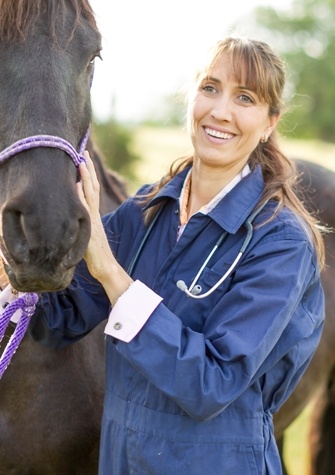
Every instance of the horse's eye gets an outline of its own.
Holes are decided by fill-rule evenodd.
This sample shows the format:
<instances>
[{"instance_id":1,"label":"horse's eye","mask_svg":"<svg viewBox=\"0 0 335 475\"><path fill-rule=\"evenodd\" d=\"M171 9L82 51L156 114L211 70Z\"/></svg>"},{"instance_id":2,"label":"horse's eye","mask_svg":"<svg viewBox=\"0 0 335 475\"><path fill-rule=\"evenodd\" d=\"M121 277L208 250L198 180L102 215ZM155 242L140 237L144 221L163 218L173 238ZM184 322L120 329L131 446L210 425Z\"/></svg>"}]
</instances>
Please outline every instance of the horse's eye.
<instances>
[{"instance_id":1,"label":"horse's eye","mask_svg":"<svg viewBox=\"0 0 335 475\"><path fill-rule=\"evenodd\" d=\"M103 60L102 55L101 57L101 52L99 51L98 53L94 54L90 61L90 64L93 64L96 58L100 58L98 59Z\"/></svg>"}]
</instances>

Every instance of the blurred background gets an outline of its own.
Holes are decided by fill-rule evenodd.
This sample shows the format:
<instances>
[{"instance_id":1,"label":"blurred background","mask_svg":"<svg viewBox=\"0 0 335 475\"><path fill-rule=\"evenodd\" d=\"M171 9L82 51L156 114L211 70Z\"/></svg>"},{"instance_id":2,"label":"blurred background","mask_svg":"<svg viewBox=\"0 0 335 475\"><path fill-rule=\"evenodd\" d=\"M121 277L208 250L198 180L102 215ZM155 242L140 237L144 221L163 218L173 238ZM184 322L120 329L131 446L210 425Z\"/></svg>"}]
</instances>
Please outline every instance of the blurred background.
<instances>
[{"instance_id":1,"label":"blurred background","mask_svg":"<svg viewBox=\"0 0 335 475\"><path fill-rule=\"evenodd\" d=\"M109 165L131 180L130 187L133 191L140 182L155 179L165 170L166 160L171 161L178 155L183 154L188 143L183 129L185 108L183 104L176 100L176 96L189 80L202 56L215 41L231 32L266 40L286 59L288 75L286 97L289 109L282 121L281 130L288 153L292 155L301 155L308 159L314 159L318 155L323 164L333 167L333 145L335 141L333 108L335 101L335 90L333 83L335 72L335 35L334 22L335 0L249 0L246 6L244 0L213 0L207 4L198 0L171 0L165 4L154 0L124 0L120 2L108 2L104 0L91 0L103 41L102 61L97 60L92 92L95 137ZM148 129L163 127L163 136L158 139L152 138L154 143L146 150L146 145L151 142ZM164 154L160 145L166 134L170 149ZM172 139L170 128L177 130L178 139ZM154 155L154 166L150 163ZM157 139L159 148L155 149Z\"/></svg>"},{"instance_id":2,"label":"blurred background","mask_svg":"<svg viewBox=\"0 0 335 475\"><path fill-rule=\"evenodd\" d=\"M335 87L335 31L334 27L335 0L235 0L231 2L220 0L205 2L197 0L170 0L164 3L153 0L123 0L119 2L109 2L105 0L90 0L103 40L102 61L97 60L92 92L93 122L92 135L108 166L125 178L131 194L144 182L151 182L159 178L174 159L188 153L190 146L184 127L185 106L177 100L178 94L191 78L198 63L212 44L231 32L268 41L287 62L287 77L286 100L289 107L281 122L280 130L283 148L289 156L314 161L335 170L335 127L334 123ZM307 475L308 450L306 446L310 406L308 407L288 430L288 441L285 445L285 455L290 475Z\"/></svg>"}]
</instances>

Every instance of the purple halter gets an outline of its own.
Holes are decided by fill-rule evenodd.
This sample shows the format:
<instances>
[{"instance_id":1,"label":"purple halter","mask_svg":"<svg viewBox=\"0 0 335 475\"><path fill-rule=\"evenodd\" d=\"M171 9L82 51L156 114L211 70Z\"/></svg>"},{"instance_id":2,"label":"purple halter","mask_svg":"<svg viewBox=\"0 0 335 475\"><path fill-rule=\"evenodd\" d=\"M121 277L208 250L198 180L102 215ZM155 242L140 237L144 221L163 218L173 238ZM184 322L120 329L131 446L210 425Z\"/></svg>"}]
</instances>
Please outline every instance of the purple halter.
<instances>
[{"instance_id":1,"label":"purple halter","mask_svg":"<svg viewBox=\"0 0 335 475\"><path fill-rule=\"evenodd\" d=\"M22 340L29 324L30 318L34 313L39 298L37 293L27 292L9 304L0 316L0 343L5 335L5 331L10 322L11 318L17 310L21 310L21 315L14 332L6 346L0 358L0 380L11 361L11 360ZM89 127L86 133L80 144L79 152L68 142L64 139L55 136L43 135L38 135L25 138L14 143L0 153L0 164L19 153L34 148L40 147L57 148L62 150L71 157L76 167L82 162L87 162L83 154L86 147L90 131Z\"/></svg>"},{"instance_id":2,"label":"purple halter","mask_svg":"<svg viewBox=\"0 0 335 475\"><path fill-rule=\"evenodd\" d=\"M56 136L42 135L31 136L20 140L14 143L1 152L0 153L0 164L15 155L19 153L33 148L44 147L61 149L71 157L75 165L78 167L81 162L86 162L85 158L83 155L87 142L89 134L89 128L80 144L79 152L78 153L71 144L65 140Z\"/></svg>"}]
</instances>

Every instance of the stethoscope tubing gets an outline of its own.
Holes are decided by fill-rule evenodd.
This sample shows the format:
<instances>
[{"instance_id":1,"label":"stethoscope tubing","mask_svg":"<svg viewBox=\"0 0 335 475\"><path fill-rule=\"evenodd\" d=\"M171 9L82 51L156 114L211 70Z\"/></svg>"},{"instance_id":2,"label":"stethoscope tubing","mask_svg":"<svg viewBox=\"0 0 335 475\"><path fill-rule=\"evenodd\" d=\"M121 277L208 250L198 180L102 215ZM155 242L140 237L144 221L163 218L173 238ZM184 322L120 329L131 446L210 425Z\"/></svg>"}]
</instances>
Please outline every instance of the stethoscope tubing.
<instances>
[{"instance_id":1,"label":"stethoscope tubing","mask_svg":"<svg viewBox=\"0 0 335 475\"><path fill-rule=\"evenodd\" d=\"M195 299L202 299L207 297L213 293L229 276L233 272L245 251L251 240L253 235L253 227L252 223L268 202L268 200L263 203L249 216L245 222L245 226L247 230L247 234L237 255L235 259L223 276L219 280L219 281L206 292L202 294L193 294L192 291L194 287L198 281L205 267L219 246L222 242L227 233L225 232L222 234L212 250L201 267L195 278L188 289L185 283L185 286L183 281L177 281L177 287L184 291L188 297Z\"/></svg>"},{"instance_id":2,"label":"stethoscope tubing","mask_svg":"<svg viewBox=\"0 0 335 475\"><path fill-rule=\"evenodd\" d=\"M206 292L202 294L194 294L192 291L196 285L209 261L220 246L224 240L228 233L224 231L215 244L197 273L190 286L188 288L184 281L180 280L176 283L177 287L184 292L189 297L196 299L202 299L207 297L213 293L229 276L233 272L249 244L253 235L253 222L268 202L267 200L254 210L254 211L247 219L245 222L245 226L247 230L247 234L235 259L223 276L219 279L217 283ZM146 232L127 270L127 274L131 275L137 263L144 246L146 243L164 207L161 207L155 215Z\"/></svg>"}]
</instances>

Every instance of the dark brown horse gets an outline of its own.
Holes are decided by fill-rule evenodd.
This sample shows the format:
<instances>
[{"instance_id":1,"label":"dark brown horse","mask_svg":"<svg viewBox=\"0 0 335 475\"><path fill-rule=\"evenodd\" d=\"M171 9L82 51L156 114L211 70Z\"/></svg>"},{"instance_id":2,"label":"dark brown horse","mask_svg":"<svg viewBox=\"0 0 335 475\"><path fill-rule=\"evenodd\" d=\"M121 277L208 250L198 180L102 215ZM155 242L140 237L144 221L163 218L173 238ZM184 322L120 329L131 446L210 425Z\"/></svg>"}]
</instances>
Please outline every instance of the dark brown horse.
<instances>
[{"instance_id":1,"label":"dark brown horse","mask_svg":"<svg viewBox=\"0 0 335 475\"><path fill-rule=\"evenodd\" d=\"M101 413L104 388L104 342L102 329L98 328L83 340L69 348L58 352L47 349L25 337L0 383L0 475L36 475L96 475L97 471ZM0 0L0 151L26 137L44 134L60 137L77 149L91 122L90 83L94 59L100 52L100 37L91 8L86 0ZM8 263L6 270L13 287L23 291L61 290L70 281L76 264L82 257L89 238L90 225L87 213L78 198L75 187L77 170L69 155L59 148L33 148L16 154L0 164L1 249ZM124 183L112 172L107 171L97 152L89 145L101 185L101 213L114 209L126 198Z\"/></svg>"},{"instance_id":2,"label":"dark brown horse","mask_svg":"<svg viewBox=\"0 0 335 475\"><path fill-rule=\"evenodd\" d=\"M330 441L335 441L335 400L334 393L335 371L335 238L335 232L330 232L325 235L326 255L326 266L322 273L322 279L326 300L326 317L325 326L320 343L309 367L292 395L275 416L274 420L277 440L282 444L285 430L318 393L322 394L318 404L317 411L313 419L313 443L310 448L312 455L312 475L330 475L335 473L334 448ZM301 174L301 196L308 208L319 216L320 222L335 230L335 173L329 169L312 162L297 160L298 169Z\"/></svg>"},{"instance_id":3,"label":"dark brown horse","mask_svg":"<svg viewBox=\"0 0 335 475\"><path fill-rule=\"evenodd\" d=\"M333 366L326 384L321 387L314 401L311 417L308 441L308 445L310 465L310 472L306 475L326 475L333 474L335 470L334 454L335 440L335 365Z\"/></svg>"}]
</instances>

